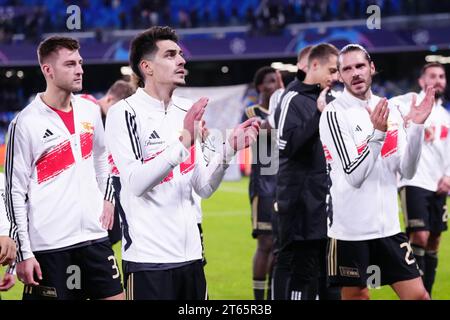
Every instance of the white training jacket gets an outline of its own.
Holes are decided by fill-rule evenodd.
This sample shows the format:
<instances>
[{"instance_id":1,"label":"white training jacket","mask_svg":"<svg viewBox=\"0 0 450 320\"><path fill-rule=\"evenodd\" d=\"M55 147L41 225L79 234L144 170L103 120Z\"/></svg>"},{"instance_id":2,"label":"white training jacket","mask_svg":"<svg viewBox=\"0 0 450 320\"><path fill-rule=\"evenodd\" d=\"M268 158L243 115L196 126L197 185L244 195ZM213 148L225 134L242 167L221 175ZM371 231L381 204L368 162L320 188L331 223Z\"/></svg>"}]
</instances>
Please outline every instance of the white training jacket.
<instances>
[{"instance_id":1,"label":"white training jacket","mask_svg":"<svg viewBox=\"0 0 450 320\"><path fill-rule=\"evenodd\" d=\"M189 152L178 139L183 128L183 121L187 111L193 105L192 101L174 95L166 109L163 102L152 97L140 87L132 96L120 101L109 110L106 122L106 143L120 172L121 186L121 203L125 213L124 230L128 230L124 236L122 256L124 260L139 263L178 263L202 259L202 251L198 227L199 200L194 198L193 191L203 198L209 197L218 187L223 177L226 167L234 153L230 148L226 148L227 152L217 152L207 165L198 142Z\"/></svg>"},{"instance_id":2,"label":"white training jacket","mask_svg":"<svg viewBox=\"0 0 450 320\"><path fill-rule=\"evenodd\" d=\"M415 175L412 179L401 178L399 186L413 186L423 188L433 192L437 191L438 182L444 176L450 176L450 139L449 135L450 123L450 115L446 109L442 106L442 100L440 99L435 102L431 114L425 122L425 136L422 145L422 151L417 171ZM410 106L414 93L410 93L390 100L396 101L400 104L404 104ZM422 90L417 96L416 104L418 104L425 98L425 94Z\"/></svg>"},{"instance_id":3,"label":"white training jacket","mask_svg":"<svg viewBox=\"0 0 450 320\"><path fill-rule=\"evenodd\" d=\"M4 173L0 173L0 192L1 196L0 205L0 236L9 236L10 224L9 220L7 216L4 199L5 199L5 187L4 182L5 178Z\"/></svg>"},{"instance_id":4,"label":"white training jacket","mask_svg":"<svg viewBox=\"0 0 450 320\"><path fill-rule=\"evenodd\" d=\"M99 220L103 210L103 198L111 200L112 193L107 181L109 169L104 141L104 132L99 107L90 101L77 96L71 95L74 118L75 134L71 135L59 115L42 102L40 92L32 102L19 113L11 123L9 127L5 166L6 184L5 200L7 212L12 223L11 236L15 238L18 246L18 262L34 256L33 252L68 247L85 241L99 239L107 236L107 231L103 229Z\"/></svg>"},{"instance_id":5,"label":"white training jacket","mask_svg":"<svg viewBox=\"0 0 450 320\"><path fill-rule=\"evenodd\" d=\"M422 141L424 134L424 126L412 123L405 130L401 114L406 114L405 106L395 106L389 101L390 114L388 121L388 128L387 133L374 129L366 107L374 109L380 98L372 94L368 101L360 100L345 90L340 96L326 106L320 120L320 135L326 155L327 162L331 165L331 179L332 215L328 232L330 238L342 240L366 240L387 237L400 232L397 197L397 173L406 178L412 178L416 171L420 156Z\"/></svg>"}]
</instances>

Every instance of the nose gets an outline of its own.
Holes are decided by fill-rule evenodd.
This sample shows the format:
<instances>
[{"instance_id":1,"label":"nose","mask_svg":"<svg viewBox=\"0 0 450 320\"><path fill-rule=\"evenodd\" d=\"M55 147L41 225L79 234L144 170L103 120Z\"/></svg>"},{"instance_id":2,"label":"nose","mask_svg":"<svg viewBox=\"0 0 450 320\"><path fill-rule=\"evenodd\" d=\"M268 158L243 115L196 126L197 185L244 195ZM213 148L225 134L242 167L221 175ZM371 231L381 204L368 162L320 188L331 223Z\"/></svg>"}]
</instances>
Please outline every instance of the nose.
<instances>
[{"instance_id":1,"label":"nose","mask_svg":"<svg viewBox=\"0 0 450 320\"><path fill-rule=\"evenodd\" d=\"M82 75L84 72L81 64L78 64L76 70L76 74Z\"/></svg>"},{"instance_id":2,"label":"nose","mask_svg":"<svg viewBox=\"0 0 450 320\"><path fill-rule=\"evenodd\" d=\"M183 65L183 67L186 63L186 61L183 56L179 55L178 62L177 64L179 65Z\"/></svg>"},{"instance_id":3,"label":"nose","mask_svg":"<svg viewBox=\"0 0 450 320\"><path fill-rule=\"evenodd\" d=\"M353 69L352 75L353 79L359 78L360 76L360 74L358 70L357 69Z\"/></svg>"}]
</instances>

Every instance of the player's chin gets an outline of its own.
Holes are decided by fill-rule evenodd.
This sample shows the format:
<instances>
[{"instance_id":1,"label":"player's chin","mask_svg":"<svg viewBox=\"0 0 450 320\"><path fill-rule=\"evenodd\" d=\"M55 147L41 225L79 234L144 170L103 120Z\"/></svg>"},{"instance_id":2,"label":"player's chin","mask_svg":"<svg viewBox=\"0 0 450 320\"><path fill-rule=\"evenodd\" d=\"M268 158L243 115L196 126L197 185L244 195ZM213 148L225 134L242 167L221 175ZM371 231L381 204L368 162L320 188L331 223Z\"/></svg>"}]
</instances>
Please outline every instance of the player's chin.
<instances>
[{"instance_id":1,"label":"player's chin","mask_svg":"<svg viewBox=\"0 0 450 320\"><path fill-rule=\"evenodd\" d=\"M184 78L180 79L182 78L179 78L175 80L174 83L178 86L182 86L186 85L186 82Z\"/></svg>"},{"instance_id":2,"label":"player's chin","mask_svg":"<svg viewBox=\"0 0 450 320\"><path fill-rule=\"evenodd\" d=\"M72 92L78 92L82 91L82 84L74 84L73 86L72 84L71 91Z\"/></svg>"}]
</instances>

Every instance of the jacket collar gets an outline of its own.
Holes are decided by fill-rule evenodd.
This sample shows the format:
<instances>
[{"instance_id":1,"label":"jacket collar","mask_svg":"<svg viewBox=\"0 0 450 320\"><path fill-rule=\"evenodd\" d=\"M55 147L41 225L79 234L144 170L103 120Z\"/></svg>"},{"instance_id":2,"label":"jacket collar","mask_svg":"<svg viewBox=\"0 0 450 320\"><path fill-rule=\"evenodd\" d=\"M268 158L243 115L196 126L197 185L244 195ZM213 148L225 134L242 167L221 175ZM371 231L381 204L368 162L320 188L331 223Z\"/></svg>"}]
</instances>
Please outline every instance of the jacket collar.
<instances>
[{"instance_id":1,"label":"jacket collar","mask_svg":"<svg viewBox=\"0 0 450 320\"><path fill-rule=\"evenodd\" d=\"M358 106L362 108L365 108L369 106L372 110L378 102L380 98L372 93L371 89L370 91L370 95L368 99L367 100L363 100L358 98L353 95L345 88L344 89L342 95L341 95L345 102L348 106Z\"/></svg>"},{"instance_id":2,"label":"jacket collar","mask_svg":"<svg viewBox=\"0 0 450 320\"><path fill-rule=\"evenodd\" d=\"M38 106L40 109L46 112L50 113L54 113L54 111L48 106L44 102L41 97L41 95L45 92L40 92L38 93L37 93L34 99L34 101ZM72 93L70 97L71 104L72 106L72 111L75 107L75 95Z\"/></svg>"},{"instance_id":3,"label":"jacket collar","mask_svg":"<svg viewBox=\"0 0 450 320\"><path fill-rule=\"evenodd\" d=\"M138 98L143 102L143 105L147 108L151 106L152 110L163 111L163 112L168 111L170 107L170 106L174 104L173 97L171 99L168 104L167 109L166 111L166 108L164 102L155 98L149 94L142 88L138 88L135 93Z\"/></svg>"}]
</instances>

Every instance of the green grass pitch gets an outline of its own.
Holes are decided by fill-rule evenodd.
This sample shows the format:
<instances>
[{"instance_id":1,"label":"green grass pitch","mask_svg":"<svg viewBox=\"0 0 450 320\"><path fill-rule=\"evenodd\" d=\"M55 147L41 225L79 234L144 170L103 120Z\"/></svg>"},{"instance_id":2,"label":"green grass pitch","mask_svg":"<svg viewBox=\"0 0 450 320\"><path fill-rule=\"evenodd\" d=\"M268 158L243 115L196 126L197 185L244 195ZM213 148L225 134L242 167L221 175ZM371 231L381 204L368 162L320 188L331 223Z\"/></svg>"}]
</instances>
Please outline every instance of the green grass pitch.
<instances>
[{"instance_id":1,"label":"green grass pitch","mask_svg":"<svg viewBox=\"0 0 450 320\"><path fill-rule=\"evenodd\" d=\"M219 189L210 199L203 201L204 218L203 223L206 257L208 262L205 269L210 299L240 299L247 300L253 298L251 273L252 259L256 242L251 236L250 208L247 191L248 179L243 179L238 182L223 182ZM439 263L436 281L433 292L433 299L450 299L450 240L448 233L444 232L439 255ZM388 300L397 299L393 291L388 286L380 289L371 289L371 299L384 299ZM8 292L2 294L2 299L20 299L23 286L18 281L15 286ZM114 248L120 262L120 249L117 244ZM3 276L3 269L0 272Z\"/></svg>"}]
</instances>

